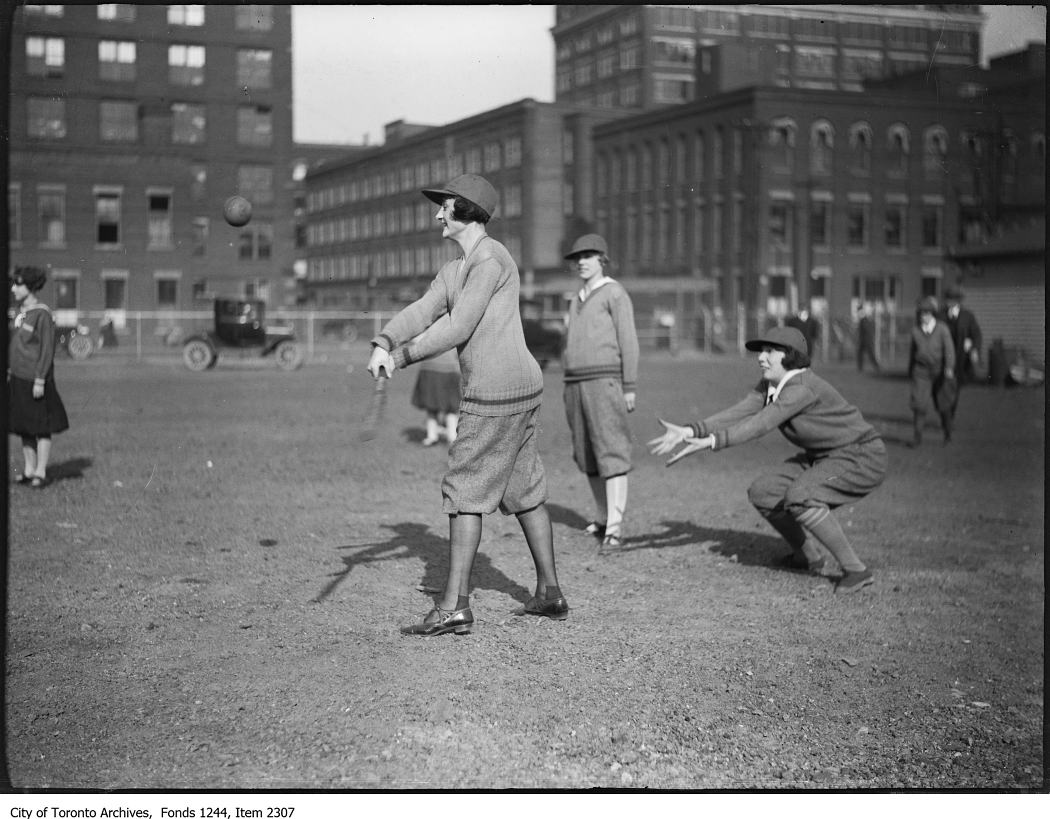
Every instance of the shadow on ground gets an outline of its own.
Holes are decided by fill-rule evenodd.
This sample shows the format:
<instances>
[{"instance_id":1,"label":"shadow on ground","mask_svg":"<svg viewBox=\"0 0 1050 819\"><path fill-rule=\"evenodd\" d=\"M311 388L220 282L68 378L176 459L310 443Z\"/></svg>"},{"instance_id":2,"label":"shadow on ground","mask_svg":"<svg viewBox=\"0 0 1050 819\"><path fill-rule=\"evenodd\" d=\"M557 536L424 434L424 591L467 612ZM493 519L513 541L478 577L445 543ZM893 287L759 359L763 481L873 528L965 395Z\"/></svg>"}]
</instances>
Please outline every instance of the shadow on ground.
<instances>
[{"instance_id":1,"label":"shadow on ground","mask_svg":"<svg viewBox=\"0 0 1050 819\"><path fill-rule=\"evenodd\" d=\"M342 557L344 568L330 575L331 579L312 601L321 602L346 580L355 567L378 562L416 558L424 561L425 571L418 588L426 593L438 594L444 587L448 569L448 535L434 535L425 524L407 522L396 524L384 524L383 528L391 530L392 534L388 539L364 544L340 546L340 550L346 552ZM505 593L520 602L527 602L532 595L531 591L510 579L495 567L483 551L479 550L474 562L471 578L472 589L485 589Z\"/></svg>"}]
</instances>

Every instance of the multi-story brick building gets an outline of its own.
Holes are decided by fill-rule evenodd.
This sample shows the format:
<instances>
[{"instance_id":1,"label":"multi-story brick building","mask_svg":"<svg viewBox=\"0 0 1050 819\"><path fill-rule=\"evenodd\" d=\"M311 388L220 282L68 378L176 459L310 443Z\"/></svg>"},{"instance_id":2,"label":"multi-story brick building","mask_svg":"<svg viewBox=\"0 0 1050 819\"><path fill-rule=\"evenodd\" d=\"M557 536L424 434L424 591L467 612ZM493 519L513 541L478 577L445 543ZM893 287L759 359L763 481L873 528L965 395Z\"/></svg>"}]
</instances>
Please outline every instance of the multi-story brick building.
<instances>
[{"instance_id":1,"label":"multi-story brick building","mask_svg":"<svg viewBox=\"0 0 1050 819\"><path fill-rule=\"evenodd\" d=\"M689 277L705 282L710 306L729 311L742 304L776 318L808 305L818 312L848 317L855 299L872 303L880 310L909 313L919 296L940 294L945 279L957 280L960 272L946 256L950 247L984 241L999 202L1039 209L1045 200L1045 76L1019 69L1013 57L993 61L989 69L935 69L871 84L864 92L749 86L690 103L623 118L595 129L595 225L607 237L625 275L638 278Z\"/></svg>"},{"instance_id":2,"label":"multi-story brick building","mask_svg":"<svg viewBox=\"0 0 1050 819\"><path fill-rule=\"evenodd\" d=\"M499 190L499 204L488 231L506 245L519 265L526 294L548 276L563 269L562 254L575 235L592 227L584 214L593 214L594 169L591 132L596 125L622 114L615 112L586 112L578 108L526 99L446 125L432 128L398 121L387 125L384 145L315 166L307 174L308 243L307 302L320 307L379 308L418 294L455 250L436 228L434 205L419 193L422 188L441 184L462 173L482 173Z\"/></svg>"},{"instance_id":3,"label":"multi-story brick building","mask_svg":"<svg viewBox=\"0 0 1050 819\"><path fill-rule=\"evenodd\" d=\"M977 65L980 57L980 35L983 19L979 5L558 5L552 33L556 54L556 100L603 108L644 109L692 102L710 93L710 46L721 45L726 75L763 66L770 74L770 83L779 87L859 90L864 79L907 73L920 67Z\"/></svg>"},{"instance_id":4,"label":"multi-story brick building","mask_svg":"<svg viewBox=\"0 0 1050 819\"><path fill-rule=\"evenodd\" d=\"M52 273L44 299L60 311L59 320L72 321L81 312L104 310L119 329L130 310L171 311L197 307L213 295L255 296L275 304L295 302L290 7L278 5L100 5L25 5L14 13L11 61L9 219L11 264L44 264ZM244 228L231 228L222 218L223 201L238 192L254 203L254 218Z\"/></svg>"}]
</instances>

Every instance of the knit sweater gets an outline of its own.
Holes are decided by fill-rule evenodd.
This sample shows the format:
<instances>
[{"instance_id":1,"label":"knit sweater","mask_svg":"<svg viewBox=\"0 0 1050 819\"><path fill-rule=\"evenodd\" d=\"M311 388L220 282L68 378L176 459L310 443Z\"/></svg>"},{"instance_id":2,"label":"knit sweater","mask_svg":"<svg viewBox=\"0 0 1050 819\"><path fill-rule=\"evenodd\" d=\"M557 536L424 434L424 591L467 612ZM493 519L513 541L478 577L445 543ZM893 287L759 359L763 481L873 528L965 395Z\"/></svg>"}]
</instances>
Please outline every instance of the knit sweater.
<instances>
[{"instance_id":1,"label":"knit sweater","mask_svg":"<svg viewBox=\"0 0 1050 819\"><path fill-rule=\"evenodd\" d=\"M568 383L610 377L621 381L623 392L635 392L637 385L639 348L631 299L622 285L610 278L584 298L581 292L570 303L566 342L563 355L564 382Z\"/></svg>"},{"instance_id":2,"label":"knit sweater","mask_svg":"<svg viewBox=\"0 0 1050 819\"><path fill-rule=\"evenodd\" d=\"M909 377L913 375L917 369L928 373L934 377L940 376L945 370L951 368L954 372L956 355L955 346L949 328L942 321L937 321L932 332L927 335L918 324L912 330L908 370Z\"/></svg>"},{"instance_id":3,"label":"knit sweater","mask_svg":"<svg viewBox=\"0 0 1050 819\"><path fill-rule=\"evenodd\" d=\"M715 450L757 439L778 427L787 440L814 455L879 437L874 428L866 422L858 409L849 403L827 382L807 368L790 378L773 402L766 404L769 382L763 378L740 403L691 426L695 437L715 436Z\"/></svg>"},{"instance_id":4,"label":"knit sweater","mask_svg":"<svg viewBox=\"0 0 1050 819\"><path fill-rule=\"evenodd\" d=\"M17 315L9 347L8 371L13 376L27 380L32 380L42 386L52 373L55 349L55 325L50 309L42 303L38 303Z\"/></svg>"},{"instance_id":5,"label":"knit sweater","mask_svg":"<svg viewBox=\"0 0 1050 819\"><path fill-rule=\"evenodd\" d=\"M466 255L443 265L423 297L405 308L383 327L371 343L390 352L396 367L402 368L453 348L458 349L461 378L461 412L487 416L506 416L528 411L540 405L543 386L542 372L526 346L519 311L519 276L516 264L504 246L485 234ZM423 338L412 340L428 328Z\"/></svg>"}]
</instances>

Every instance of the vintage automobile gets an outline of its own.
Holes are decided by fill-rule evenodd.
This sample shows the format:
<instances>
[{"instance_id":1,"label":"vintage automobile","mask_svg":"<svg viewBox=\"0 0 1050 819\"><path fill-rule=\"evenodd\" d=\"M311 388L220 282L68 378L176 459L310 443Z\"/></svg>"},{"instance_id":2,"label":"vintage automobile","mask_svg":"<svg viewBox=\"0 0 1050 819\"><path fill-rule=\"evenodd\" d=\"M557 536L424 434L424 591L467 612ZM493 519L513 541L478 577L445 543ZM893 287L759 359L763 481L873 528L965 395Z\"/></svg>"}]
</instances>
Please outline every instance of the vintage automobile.
<instances>
[{"instance_id":1,"label":"vintage automobile","mask_svg":"<svg viewBox=\"0 0 1050 819\"><path fill-rule=\"evenodd\" d=\"M217 298L214 304L214 327L210 330L195 332L187 337L183 346L183 360L186 367L196 372L215 367L220 351L234 352L241 357L273 355L278 367L285 370L295 370L303 365L304 353L290 325L266 326L264 322L265 304L260 300Z\"/></svg>"}]
</instances>

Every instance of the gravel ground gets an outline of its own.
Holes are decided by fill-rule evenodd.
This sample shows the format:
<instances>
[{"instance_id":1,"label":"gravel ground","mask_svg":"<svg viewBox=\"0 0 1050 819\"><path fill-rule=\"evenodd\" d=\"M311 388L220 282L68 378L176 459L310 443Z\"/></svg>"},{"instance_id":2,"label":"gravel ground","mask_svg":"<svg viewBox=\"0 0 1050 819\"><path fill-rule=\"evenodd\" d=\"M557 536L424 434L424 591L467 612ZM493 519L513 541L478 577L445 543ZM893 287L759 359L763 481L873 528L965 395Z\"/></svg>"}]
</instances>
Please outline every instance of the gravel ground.
<instances>
[{"instance_id":1,"label":"gravel ground","mask_svg":"<svg viewBox=\"0 0 1050 819\"><path fill-rule=\"evenodd\" d=\"M871 377L838 365L817 367L883 431L891 450L891 476L873 496L839 515L877 584L853 596L835 595L831 580L785 572L775 565L786 549L747 504L745 488L759 471L793 452L778 436L667 468L643 450L658 415L684 422L740 398L758 376L753 359L650 356L643 361L627 537L623 552L604 558L581 529L590 515L588 487L571 462L557 369L549 370L541 430L560 575L573 612L565 622L517 618L511 611L529 597L535 575L515 519L488 516L474 574L474 633L430 639L402 637L397 626L425 613L444 578L448 531L439 506L444 449L420 447L422 416L408 404L415 372L394 375L385 426L370 444L356 438L371 388L360 349L287 373L250 361L223 362L211 372L191 375L173 360L142 363L116 357L57 362L57 378L74 426L56 440L51 486L42 492L11 485L6 663L6 747L9 778L15 789L196 790L628 789L705 790L977 789L1047 791L1044 751L1044 391L977 388L964 391L956 443L907 449L907 383L899 377ZM19 441L10 438L10 475L20 469Z\"/></svg>"}]
</instances>

